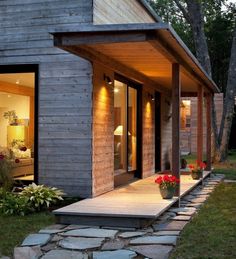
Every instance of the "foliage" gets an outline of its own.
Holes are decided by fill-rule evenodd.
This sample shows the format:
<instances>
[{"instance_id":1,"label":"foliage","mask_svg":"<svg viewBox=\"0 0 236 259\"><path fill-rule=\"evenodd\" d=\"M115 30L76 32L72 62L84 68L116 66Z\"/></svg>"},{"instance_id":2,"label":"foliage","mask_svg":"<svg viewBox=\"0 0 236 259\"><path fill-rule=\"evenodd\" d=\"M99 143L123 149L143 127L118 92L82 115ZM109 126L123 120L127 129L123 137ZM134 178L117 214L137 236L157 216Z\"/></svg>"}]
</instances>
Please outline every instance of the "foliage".
<instances>
[{"instance_id":1,"label":"foliage","mask_svg":"<svg viewBox=\"0 0 236 259\"><path fill-rule=\"evenodd\" d=\"M52 187L48 187L43 185L37 185L33 183L28 186L24 188L20 195L25 197L29 199L28 200L29 204L38 211L46 207L48 207L52 204L57 202L59 200L63 200L62 196L64 193L60 190L56 188Z\"/></svg>"},{"instance_id":2,"label":"foliage","mask_svg":"<svg viewBox=\"0 0 236 259\"><path fill-rule=\"evenodd\" d=\"M0 153L0 186L1 186L7 190L12 186L13 180L11 175L10 172L12 168L12 163L9 158L6 154Z\"/></svg>"},{"instance_id":3,"label":"foliage","mask_svg":"<svg viewBox=\"0 0 236 259\"><path fill-rule=\"evenodd\" d=\"M0 213L6 215L19 215L23 216L33 211L32 210L32 209L29 203L28 204L28 200L26 197L16 194L8 192L5 192L3 195L2 199L0 199Z\"/></svg>"},{"instance_id":4,"label":"foliage","mask_svg":"<svg viewBox=\"0 0 236 259\"><path fill-rule=\"evenodd\" d=\"M55 220L54 216L50 213L46 212L42 212L38 213L35 213L24 216L16 215L18 216L8 216L0 215L0 221L1 225L0 230L0 258L2 253L6 256L12 256L13 251L14 247L20 245L24 238L31 233L37 233L41 229L46 227L52 224L54 224Z\"/></svg>"},{"instance_id":5,"label":"foliage","mask_svg":"<svg viewBox=\"0 0 236 259\"><path fill-rule=\"evenodd\" d=\"M155 183L159 184L160 188L164 189L175 188L179 182L179 178L178 180L175 176L169 175L165 175L163 176L159 176L155 179Z\"/></svg>"}]
</instances>

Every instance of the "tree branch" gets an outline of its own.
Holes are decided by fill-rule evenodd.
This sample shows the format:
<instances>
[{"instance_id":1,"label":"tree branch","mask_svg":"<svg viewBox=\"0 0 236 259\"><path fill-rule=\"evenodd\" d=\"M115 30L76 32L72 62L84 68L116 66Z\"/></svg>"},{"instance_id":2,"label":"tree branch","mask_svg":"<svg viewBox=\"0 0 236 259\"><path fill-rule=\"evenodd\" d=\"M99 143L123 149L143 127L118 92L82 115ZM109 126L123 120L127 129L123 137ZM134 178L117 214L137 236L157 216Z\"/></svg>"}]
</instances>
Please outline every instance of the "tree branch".
<instances>
[{"instance_id":1,"label":"tree branch","mask_svg":"<svg viewBox=\"0 0 236 259\"><path fill-rule=\"evenodd\" d=\"M180 2L179 0L174 0L174 1L180 10L183 14L183 15L187 22L191 24L191 19L188 13L184 7Z\"/></svg>"}]
</instances>

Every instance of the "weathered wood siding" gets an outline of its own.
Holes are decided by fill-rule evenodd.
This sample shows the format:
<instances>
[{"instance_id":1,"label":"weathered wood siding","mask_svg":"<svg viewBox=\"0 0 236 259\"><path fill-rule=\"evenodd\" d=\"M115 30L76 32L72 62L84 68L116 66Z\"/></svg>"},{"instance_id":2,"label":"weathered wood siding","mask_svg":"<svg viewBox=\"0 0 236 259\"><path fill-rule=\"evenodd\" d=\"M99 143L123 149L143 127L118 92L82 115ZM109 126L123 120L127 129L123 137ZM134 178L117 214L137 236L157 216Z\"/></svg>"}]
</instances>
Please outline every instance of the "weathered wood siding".
<instances>
[{"instance_id":1,"label":"weathered wood siding","mask_svg":"<svg viewBox=\"0 0 236 259\"><path fill-rule=\"evenodd\" d=\"M102 24L135 23L147 23L156 22L153 18L137 0L93 0L94 4L93 9L94 7L93 20L94 24Z\"/></svg>"},{"instance_id":2,"label":"weathered wood siding","mask_svg":"<svg viewBox=\"0 0 236 259\"><path fill-rule=\"evenodd\" d=\"M90 63L76 56L53 47L53 37L48 33L55 30L59 30L65 25L71 28L77 28L82 23L92 23L92 0L69 0L65 1L55 0L2 0L0 4L0 65L25 64L39 64L39 126L38 130L39 134L39 183L54 186L61 188L69 195L73 195L85 197L91 196L92 191L92 71Z\"/></svg>"},{"instance_id":3,"label":"weathered wood siding","mask_svg":"<svg viewBox=\"0 0 236 259\"><path fill-rule=\"evenodd\" d=\"M151 95L154 96L154 91L155 90L147 88L144 84L142 94L142 120L143 126L142 133L143 131L142 142L142 177L144 178L149 176L155 173L155 102L152 100Z\"/></svg>"},{"instance_id":4,"label":"weathered wood siding","mask_svg":"<svg viewBox=\"0 0 236 259\"><path fill-rule=\"evenodd\" d=\"M161 160L162 170L169 170L171 165L172 149L172 119L171 117L172 115L171 98L167 96L163 95L162 94L161 105L161 117L162 115L161 122L162 122L161 129L161 155L162 159Z\"/></svg>"},{"instance_id":5,"label":"weathered wood siding","mask_svg":"<svg viewBox=\"0 0 236 259\"><path fill-rule=\"evenodd\" d=\"M114 187L114 93L112 85L107 85L104 81L103 75L106 74L113 82L114 76L114 72L98 64L94 64L93 69L94 69L93 86L93 153L92 160L93 168L93 196L96 196L102 193L112 190Z\"/></svg>"}]
</instances>

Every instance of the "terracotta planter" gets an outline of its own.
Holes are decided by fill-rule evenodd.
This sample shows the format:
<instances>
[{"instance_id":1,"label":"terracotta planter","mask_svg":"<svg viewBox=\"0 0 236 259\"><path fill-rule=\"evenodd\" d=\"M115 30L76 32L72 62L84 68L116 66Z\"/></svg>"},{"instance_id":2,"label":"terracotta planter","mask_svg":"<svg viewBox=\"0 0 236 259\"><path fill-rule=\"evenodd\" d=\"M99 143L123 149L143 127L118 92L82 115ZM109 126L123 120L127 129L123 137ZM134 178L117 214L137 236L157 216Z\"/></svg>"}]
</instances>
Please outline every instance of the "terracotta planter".
<instances>
[{"instance_id":1,"label":"terracotta planter","mask_svg":"<svg viewBox=\"0 0 236 259\"><path fill-rule=\"evenodd\" d=\"M200 170L193 170L191 173L192 179L197 180L199 180L202 176L202 171Z\"/></svg>"},{"instance_id":2,"label":"terracotta planter","mask_svg":"<svg viewBox=\"0 0 236 259\"><path fill-rule=\"evenodd\" d=\"M159 187L160 191L160 193L163 199L172 199L173 197L175 192L175 188L171 187L172 188L163 188Z\"/></svg>"}]
</instances>

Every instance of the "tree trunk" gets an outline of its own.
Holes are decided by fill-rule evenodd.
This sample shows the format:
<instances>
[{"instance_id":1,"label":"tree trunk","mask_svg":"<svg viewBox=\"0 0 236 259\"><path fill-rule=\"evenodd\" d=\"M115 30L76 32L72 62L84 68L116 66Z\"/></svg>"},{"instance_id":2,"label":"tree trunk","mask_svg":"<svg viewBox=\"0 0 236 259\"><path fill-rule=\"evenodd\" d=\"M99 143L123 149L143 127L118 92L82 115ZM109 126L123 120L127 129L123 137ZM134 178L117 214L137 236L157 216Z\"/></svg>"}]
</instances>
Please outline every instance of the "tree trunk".
<instances>
[{"instance_id":1,"label":"tree trunk","mask_svg":"<svg viewBox=\"0 0 236 259\"><path fill-rule=\"evenodd\" d=\"M220 155L218 159L219 162L226 160L228 152L228 146L229 140L232 124L232 122L234 114L234 110L236 94L236 28L235 28L233 36L230 61L229 68L227 85L226 94L224 100L223 112L221 124L220 141L221 139L220 146Z\"/></svg>"}]
</instances>

